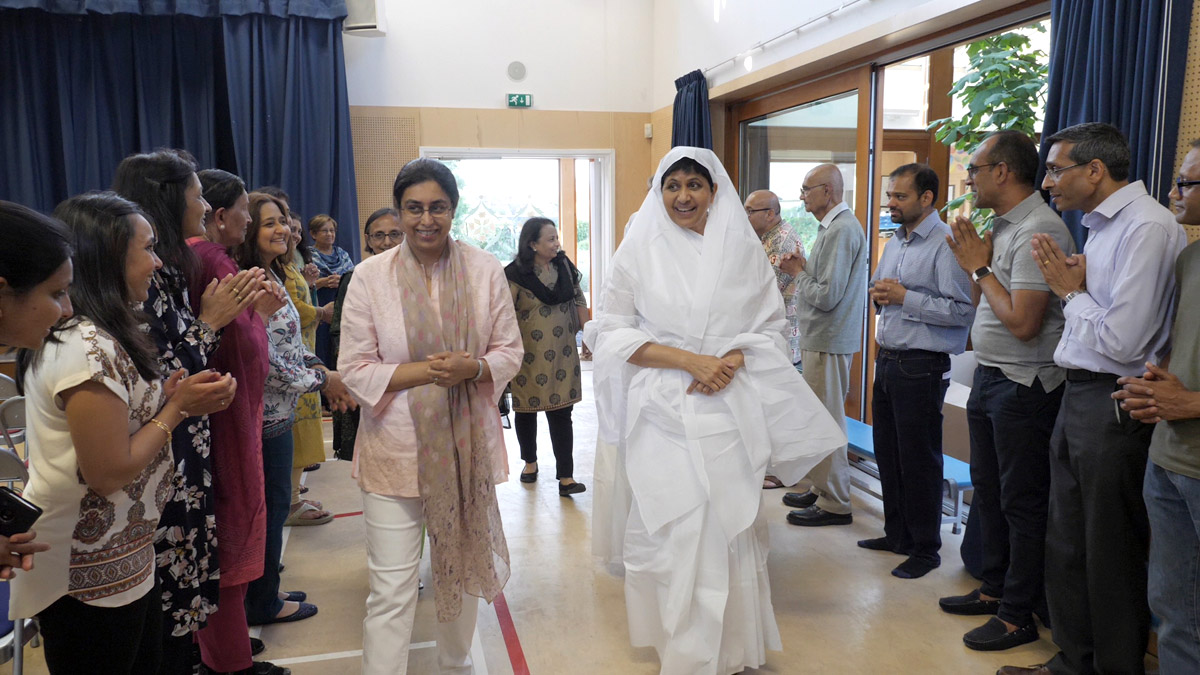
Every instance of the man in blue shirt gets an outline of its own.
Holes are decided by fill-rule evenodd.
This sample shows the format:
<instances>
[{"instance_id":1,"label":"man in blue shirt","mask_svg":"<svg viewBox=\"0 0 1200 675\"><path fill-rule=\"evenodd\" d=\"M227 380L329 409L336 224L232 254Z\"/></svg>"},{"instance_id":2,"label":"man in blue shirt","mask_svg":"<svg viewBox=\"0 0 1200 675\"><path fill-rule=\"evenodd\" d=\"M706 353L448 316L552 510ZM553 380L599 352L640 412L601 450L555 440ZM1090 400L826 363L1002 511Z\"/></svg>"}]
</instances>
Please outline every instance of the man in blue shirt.
<instances>
[{"instance_id":1,"label":"man in blue shirt","mask_svg":"<svg viewBox=\"0 0 1200 675\"><path fill-rule=\"evenodd\" d=\"M942 451L942 405L949 378L950 354L963 353L975 311L969 277L959 266L947 242L951 229L941 221L934 206L939 188L937 174L927 165L907 164L890 173L887 197L891 219L900 225L885 247L869 294L878 311L876 337L879 346L873 388L873 439L884 501L885 537L858 541L860 547L909 556L891 572L895 576L908 579L921 577L940 565L943 458Z\"/></svg>"},{"instance_id":2,"label":"man in blue shirt","mask_svg":"<svg viewBox=\"0 0 1200 675\"><path fill-rule=\"evenodd\" d=\"M1148 635L1147 580L1148 521L1141 490L1153 428L1134 419L1111 398L1121 376L1141 376L1147 361L1158 361L1167 344L1174 284L1174 264L1187 239L1170 211L1148 195L1141 181L1129 183L1130 149L1121 131L1108 124L1086 123L1066 128L1050 137L1043 184L1058 211L1079 209L1089 233L1082 255L1067 256L1047 234L1035 234L1032 251L1052 292L1062 299L1065 325L1054 359L1067 373L1067 382L1050 444L1051 483L1046 544L1046 588L1054 639L1060 651L1048 664L1031 668L1001 667L999 675L1043 674L1141 673Z\"/></svg>"}]
</instances>

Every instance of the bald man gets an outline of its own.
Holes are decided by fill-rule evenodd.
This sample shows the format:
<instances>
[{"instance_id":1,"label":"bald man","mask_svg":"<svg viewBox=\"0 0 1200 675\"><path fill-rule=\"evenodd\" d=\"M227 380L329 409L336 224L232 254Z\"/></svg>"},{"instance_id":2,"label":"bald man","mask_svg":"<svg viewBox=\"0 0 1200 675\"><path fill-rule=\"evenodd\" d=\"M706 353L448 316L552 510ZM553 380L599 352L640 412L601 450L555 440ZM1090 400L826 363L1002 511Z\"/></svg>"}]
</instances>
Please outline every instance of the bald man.
<instances>
[{"instance_id":1,"label":"bald man","mask_svg":"<svg viewBox=\"0 0 1200 675\"><path fill-rule=\"evenodd\" d=\"M769 261L775 271L779 289L784 299L787 318L787 338L793 364L800 364L799 331L794 300L795 282L793 276L780 270L780 263L785 255L803 252L803 246L799 237L793 229L782 220L779 198L770 190L759 190L750 194L745 201L745 210L754 230L761 240Z\"/></svg>"},{"instance_id":2,"label":"bald man","mask_svg":"<svg viewBox=\"0 0 1200 675\"><path fill-rule=\"evenodd\" d=\"M804 379L845 431L844 403L848 392L853 355L861 349L863 320L866 298L868 251L863 227L843 198L843 179L840 171L834 164L821 164L808 173L801 189L806 208L820 223L810 259L799 253L786 255L780 262L783 272L795 278L796 314L800 331L801 358ZM847 447L843 445L809 472L812 487L807 493L786 493L782 502L797 509L787 514L788 523L800 526L849 525L852 521Z\"/></svg>"}]
</instances>

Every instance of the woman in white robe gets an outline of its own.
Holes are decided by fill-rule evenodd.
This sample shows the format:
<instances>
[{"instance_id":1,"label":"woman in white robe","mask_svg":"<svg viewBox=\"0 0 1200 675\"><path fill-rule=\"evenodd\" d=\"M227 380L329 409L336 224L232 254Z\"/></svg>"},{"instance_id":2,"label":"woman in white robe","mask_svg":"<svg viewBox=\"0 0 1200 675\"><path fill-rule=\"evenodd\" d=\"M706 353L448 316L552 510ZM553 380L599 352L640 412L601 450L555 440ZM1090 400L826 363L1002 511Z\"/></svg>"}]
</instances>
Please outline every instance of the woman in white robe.
<instances>
[{"instance_id":1,"label":"woman in white robe","mask_svg":"<svg viewBox=\"0 0 1200 675\"><path fill-rule=\"evenodd\" d=\"M766 524L761 515L761 483L767 469L793 485L846 438L791 364L784 339L785 313L773 273L724 168L710 150L677 147L661 161L652 188L615 255L595 321L588 324L587 340L594 353L594 383L601 428L597 452L594 551L609 562L623 565L626 576L626 599L632 645L656 647L665 675L726 675L765 663L765 651L782 649L768 589Z\"/></svg>"}]
</instances>

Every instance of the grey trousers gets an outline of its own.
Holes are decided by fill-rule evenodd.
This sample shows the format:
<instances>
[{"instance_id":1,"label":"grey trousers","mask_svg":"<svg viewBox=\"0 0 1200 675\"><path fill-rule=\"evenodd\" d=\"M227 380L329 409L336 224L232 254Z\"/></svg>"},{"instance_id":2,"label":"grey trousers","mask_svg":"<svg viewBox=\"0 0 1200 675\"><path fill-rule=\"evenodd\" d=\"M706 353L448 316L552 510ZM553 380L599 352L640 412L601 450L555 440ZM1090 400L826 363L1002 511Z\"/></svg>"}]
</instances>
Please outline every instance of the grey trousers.
<instances>
[{"instance_id":1,"label":"grey trousers","mask_svg":"<svg viewBox=\"0 0 1200 675\"><path fill-rule=\"evenodd\" d=\"M846 428L844 407L849 388L852 354L837 354L815 351L802 350L801 355L804 379L844 432ZM843 445L813 468L808 475L818 499L815 505L827 512L839 514L851 514L850 481L847 446Z\"/></svg>"}]
</instances>

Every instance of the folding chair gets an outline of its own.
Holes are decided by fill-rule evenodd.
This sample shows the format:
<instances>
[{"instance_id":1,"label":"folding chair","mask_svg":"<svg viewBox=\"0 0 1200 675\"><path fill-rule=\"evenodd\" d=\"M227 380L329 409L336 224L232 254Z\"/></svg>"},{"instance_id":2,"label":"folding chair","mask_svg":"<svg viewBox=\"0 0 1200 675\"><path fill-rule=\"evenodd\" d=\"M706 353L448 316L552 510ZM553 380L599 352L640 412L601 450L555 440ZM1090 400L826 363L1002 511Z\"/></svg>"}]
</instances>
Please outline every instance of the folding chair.
<instances>
[{"instance_id":1,"label":"folding chair","mask_svg":"<svg viewBox=\"0 0 1200 675\"><path fill-rule=\"evenodd\" d=\"M8 599L10 587L7 582L0 582L0 597L3 607L3 630L9 631L0 636L0 663L13 662L12 675L21 675L23 671L23 649L25 644L38 637L37 619L29 618L8 621ZM28 480L28 472L24 461L10 448L0 448L0 482L11 488L18 482L25 484ZM13 399L0 405L0 420L6 419L3 410ZM23 399L18 402L23 413ZM7 441L9 434L6 428L4 435ZM0 422L0 428L7 426Z\"/></svg>"},{"instance_id":2,"label":"folding chair","mask_svg":"<svg viewBox=\"0 0 1200 675\"><path fill-rule=\"evenodd\" d=\"M25 400L23 396L15 396L0 403L0 431L6 446L15 452L17 444L24 442L26 422L25 409ZM0 477L0 481L5 480Z\"/></svg>"}]
</instances>

